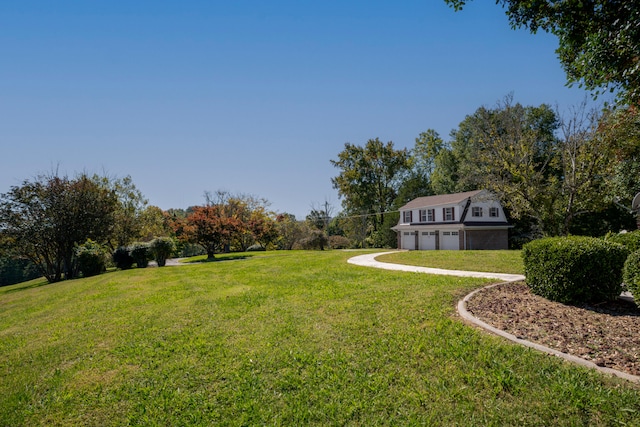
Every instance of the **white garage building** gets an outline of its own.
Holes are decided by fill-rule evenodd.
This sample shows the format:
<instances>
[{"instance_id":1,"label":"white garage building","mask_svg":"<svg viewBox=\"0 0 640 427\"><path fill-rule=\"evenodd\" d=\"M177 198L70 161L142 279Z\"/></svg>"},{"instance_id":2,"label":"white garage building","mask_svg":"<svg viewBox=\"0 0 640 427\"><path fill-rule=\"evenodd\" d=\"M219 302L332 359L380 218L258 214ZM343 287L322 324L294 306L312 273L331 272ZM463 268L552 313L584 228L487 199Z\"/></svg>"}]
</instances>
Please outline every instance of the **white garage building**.
<instances>
[{"instance_id":1,"label":"white garage building","mask_svg":"<svg viewBox=\"0 0 640 427\"><path fill-rule=\"evenodd\" d=\"M400 219L398 224L392 228L398 235L398 245L399 249L418 250L452 250L475 249L508 249L508 229L510 228L501 205L497 198L487 190L478 190L468 192L442 195L421 197L413 200L400 208Z\"/></svg>"}]
</instances>

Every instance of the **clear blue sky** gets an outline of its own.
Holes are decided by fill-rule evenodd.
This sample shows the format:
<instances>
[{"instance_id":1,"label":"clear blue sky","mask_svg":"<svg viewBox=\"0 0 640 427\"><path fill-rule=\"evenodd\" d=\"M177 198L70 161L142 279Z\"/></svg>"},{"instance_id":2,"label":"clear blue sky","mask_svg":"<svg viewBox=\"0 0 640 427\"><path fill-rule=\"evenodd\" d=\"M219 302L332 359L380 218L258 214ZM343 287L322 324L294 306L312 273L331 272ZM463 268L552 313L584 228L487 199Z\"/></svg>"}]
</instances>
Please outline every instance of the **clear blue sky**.
<instances>
[{"instance_id":1,"label":"clear blue sky","mask_svg":"<svg viewBox=\"0 0 640 427\"><path fill-rule=\"evenodd\" d=\"M432 127L446 140L451 130L480 106L493 106L512 91L516 101L526 105L550 104L564 110L584 100L585 91L565 87L565 77L554 52L558 42L553 36L511 30L503 10L492 1L476 0L457 14L441 0L334 1L100 0L2 0L0 8L0 194L38 174L57 170L71 176L83 171L121 177L129 175L151 204L164 209L203 204L203 192L221 189L267 198L273 210L293 213L300 219L327 199L339 212L341 203L329 180L339 172L330 163L348 142L361 145L373 137L410 149L419 133Z\"/></svg>"}]
</instances>

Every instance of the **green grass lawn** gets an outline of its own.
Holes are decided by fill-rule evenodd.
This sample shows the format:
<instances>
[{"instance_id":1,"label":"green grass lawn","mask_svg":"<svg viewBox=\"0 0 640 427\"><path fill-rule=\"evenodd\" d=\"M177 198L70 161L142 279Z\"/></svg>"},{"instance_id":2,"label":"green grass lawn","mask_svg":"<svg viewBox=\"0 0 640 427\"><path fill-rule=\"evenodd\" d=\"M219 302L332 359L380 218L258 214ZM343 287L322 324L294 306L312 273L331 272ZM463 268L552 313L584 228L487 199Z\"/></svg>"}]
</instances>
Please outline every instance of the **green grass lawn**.
<instances>
[{"instance_id":1,"label":"green grass lawn","mask_svg":"<svg viewBox=\"0 0 640 427\"><path fill-rule=\"evenodd\" d=\"M270 252L245 259L113 272L96 277L46 285L39 281L0 288L0 426L79 425L201 426L218 425L458 425L462 426L547 425L638 425L640 421L640 387L507 342L462 323L455 315L455 302L469 291L487 282L480 280L387 271L349 265L345 261L359 252Z\"/></svg>"},{"instance_id":2,"label":"green grass lawn","mask_svg":"<svg viewBox=\"0 0 640 427\"><path fill-rule=\"evenodd\" d=\"M523 263L520 250L499 250L495 251L479 250L453 251L444 250L442 251L404 251L380 256L376 258L379 261L410 265L447 269L473 271L515 274L523 274L524 270Z\"/></svg>"}]
</instances>

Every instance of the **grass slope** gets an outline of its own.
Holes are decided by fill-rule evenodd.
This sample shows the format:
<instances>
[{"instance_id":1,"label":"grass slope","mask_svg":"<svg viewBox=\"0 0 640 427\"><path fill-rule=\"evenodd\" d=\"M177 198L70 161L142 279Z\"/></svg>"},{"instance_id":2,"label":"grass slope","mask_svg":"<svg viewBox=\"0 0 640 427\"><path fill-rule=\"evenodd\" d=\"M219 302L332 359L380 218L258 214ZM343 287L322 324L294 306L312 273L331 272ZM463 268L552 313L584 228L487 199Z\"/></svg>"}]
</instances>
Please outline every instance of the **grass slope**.
<instances>
[{"instance_id":1,"label":"grass slope","mask_svg":"<svg viewBox=\"0 0 640 427\"><path fill-rule=\"evenodd\" d=\"M640 419L640 396L638 387L508 343L461 323L455 316L454 303L466 292L485 283L478 279L465 279L376 270L349 265L345 261L356 252L278 252L241 260L113 272L96 277L41 286L32 283L0 288L0 426L75 425L364 425L590 425L637 424Z\"/></svg>"}]
</instances>

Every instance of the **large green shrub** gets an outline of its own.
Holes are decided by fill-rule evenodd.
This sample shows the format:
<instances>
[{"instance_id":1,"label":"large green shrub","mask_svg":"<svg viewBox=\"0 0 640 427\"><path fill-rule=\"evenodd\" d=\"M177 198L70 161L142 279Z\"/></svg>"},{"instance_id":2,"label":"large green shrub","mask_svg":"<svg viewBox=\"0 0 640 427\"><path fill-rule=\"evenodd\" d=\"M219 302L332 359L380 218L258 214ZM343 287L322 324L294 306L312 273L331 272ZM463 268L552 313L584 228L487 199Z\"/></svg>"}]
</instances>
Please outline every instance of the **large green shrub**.
<instances>
[{"instance_id":1,"label":"large green shrub","mask_svg":"<svg viewBox=\"0 0 640 427\"><path fill-rule=\"evenodd\" d=\"M596 302L612 300L618 297L622 290L622 270L629 251L622 245L596 238L595 237L559 237L536 240L524 245L522 253L527 284L533 293L554 301L565 303Z\"/></svg>"},{"instance_id":2,"label":"large green shrub","mask_svg":"<svg viewBox=\"0 0 640 427\"><path fill-rule=\"evenodd\" d=\"M640 303L640 250L634 252L630 254L625 262L623 270L623 280L628 289L633 295L636 302Z\"/></svg>"},{"instance_id":3,"label":"large green shrub","mask_svg":"<svg viewBox=\"0 0 640 427\"><path fill-rule=\"evenodd\" d=\"M142 242L136 242L131 245L130 249L130 253L134 260L138 268L146 268L150 259L150 247L148 243Z\"/></svg>"},{"instance_id":4,"label":"large green shrub","mask_svg":"<svg viewBox=\"0 0 640 427\"><path fill-rule=\"evenodd\" d=\"M124 269L130 269L135 261L130 253L129 248L125 247L119 247L113 252L112 257L113 261L117 268Z\"/></svg>"},{"instance_id":5,"label":"large green shrub","mask_svg":"<svg viewBox=\"0 0 640 427\"><path fill-rule=\"evenodd\" d=\"M328 242L329 246L333 249L346 249L350 247L351 243L351 241L347 238L343 236L335 235L333 235L328 237Z\"/></svg>"},{"instance_id":6,"label":"large green shrub","mask_svg":"<svg viewBox=\"0 0 640 427\"><path fill-rule=\"evenodd\" d=\"M305 250L324 250L327 246L328 242L327 238L322 231L318 230L312 230L308 236L300 240L299 243L300 247Z\"/></svg>"},{"instance_id":7,"label":"large green shrub","mask_svg":"<svg viewBox=\"0 0 640 427\"><path fill-rule=\"evenodd\" d=\"M160 268L166 265L166 259L170 257L176 248L174 241L168 237L159 237L150 242L150 250L153 257L157 263Z\"/></svg>"},{"instance_id":8,"label":"large green shrub","mask_svg":"<svg viewBox=\"0 0 640 427\"><path fill-rule=\"evenodd\" d=\"M640 230L636 230L631 232L618 233L614 234L608 234L605 236L605 240L621 244L627 248L630 252L634 252L640 250Z\"/></svg>"},{"instance_id":9,"label":"large green shrub","mask_svg":"<svg viewBox=\"0 0 640 427\"><path fill-rule=\"evenodd\" d=\"M105 271L106 267L106 253L104 248L100 244L89 239L83 244L76 248L75 253L78 270L81 271L84 277L95 276Z\"/></svg>"}]
</instances>

